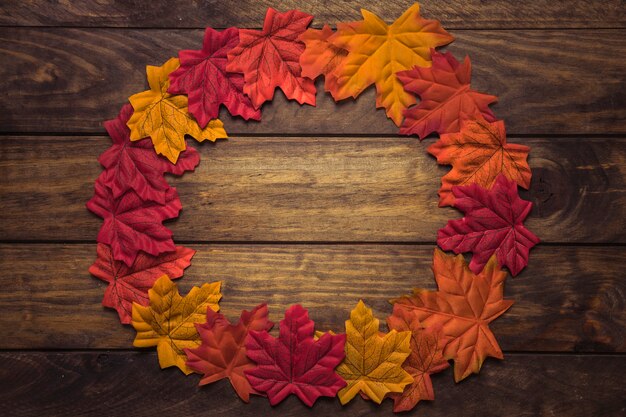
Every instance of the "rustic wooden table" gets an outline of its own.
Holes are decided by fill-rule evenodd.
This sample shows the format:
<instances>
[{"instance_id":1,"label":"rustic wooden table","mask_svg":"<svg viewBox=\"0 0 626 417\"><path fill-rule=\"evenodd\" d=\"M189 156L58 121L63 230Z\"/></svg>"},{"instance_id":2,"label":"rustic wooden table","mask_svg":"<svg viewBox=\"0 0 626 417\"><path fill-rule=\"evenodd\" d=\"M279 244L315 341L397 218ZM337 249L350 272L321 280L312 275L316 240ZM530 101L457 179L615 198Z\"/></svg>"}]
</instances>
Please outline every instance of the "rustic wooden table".
<instances>
[{"instance_id":1,"label":"rustic wooden table","mask_svg":"<svg viewBox=\"0 0 626 417\"><path fill-rule=\"evenodd\" d=\"M128 96L143 89L145 64L159 65L182 49L199 49L204 27L260 27L267 5L285 9L297 7L316 16L314 25L359 19L359 5L393 21L411 3L407 1L259 1L136 0L0 1L0 194L0 332L0 414L10 416L76 416L233 415L391 415L391 403L377 407L358 398L342 409L336 399L320 400L311 412L292 397L273 410L265 399L254 398L250 406L238 401L226 381L198 389L196 376L186 378L176 369L159 370L155 353L132 349L133 331L100 305L105 284L86 272L95 256L95 237L102 221L84 208L100 170L96 157L110 145L100 122L114 117ZM457 39L450 48L459 58L468 53L473 60L475 88L500 96L494 111L506 121L510 140L531 146L532 187L522 195L536 204L527 224L544 242L532 251L529 268L506 283L506 295L517 303L492 326L505 353L505 361L487 360L480 375L455 385L450 371L434 377L436 401L421 403L413 414L425 416L618 416L626 412L626 224L626 4L619 0L528 1L432 0L421 4L424 16L439 19ZM239 310L267 300L275 322L292 302L307 305L319 327L339 331L359 296L382 318L391 311L387 300L416 287L435 287L429 267L437 229L461 213L436 207L439 179L447 170L424 152L428 142L396 135L396 127L374 108L374 91L370 89L358 100L335 104L319 85L317 109L286 101L280 92L263 110L263 123L247 123L221 114L232 139L200 146L203 161L195 172L173 181L185 206L180 218L170 224L178 241L199 251L180 284L182 291L208 280L224 280L222 311L233 317Z\"/></svg>"}]
</instances>

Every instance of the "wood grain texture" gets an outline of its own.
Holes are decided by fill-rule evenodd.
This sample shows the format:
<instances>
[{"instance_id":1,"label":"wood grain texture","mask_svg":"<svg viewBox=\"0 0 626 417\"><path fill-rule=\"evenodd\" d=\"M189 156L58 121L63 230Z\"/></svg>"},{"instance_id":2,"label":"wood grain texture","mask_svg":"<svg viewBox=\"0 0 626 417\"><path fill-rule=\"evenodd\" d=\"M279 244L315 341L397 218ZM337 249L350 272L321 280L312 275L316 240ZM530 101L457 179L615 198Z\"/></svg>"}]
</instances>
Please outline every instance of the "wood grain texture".
<instances>
[{"instance_id":1,"label":"wood grain texture","mask_svg":"<svg viewBox=\"0 0 626 417\"><path fill-rule=\"evenodd\" d=\"M308 308L319 329L342 330L351 310L360 298L373 308L377 317L383 319L392 312L388 300L410 292L415 287L436 289L431 270L433 245L212 245L196 244L188 246L198 251L183 279L178 281L182 294L205 282L223 280L221 311L229 317L238 317L242 309L249 309L262 302L269 303L272 320L278 322L289 305L300 303ZM491 325L503 351L626 352L626 283L622 278L626 255L622 247L574 247L540 246L532 252L530 265L517 277L506 280L505 296L516 301L513 307ZM90 276L87 269L95 259L95 245L27 244L2 244L0 248L0 266L3 273L0 279L0 329L4 337L0 341L0 349L83 349L87 348L118 349L131 348L134 335L133 327L121 325L115 311L103 308L101 302L106 283Z\"/></svg>"},{"instance_id":2,"label":"wood grain texture","mask_svg":"<svg viewBox=\"0 0 626 417\"><path fill-rule=\"evenodd\" d=\"M145 89L145 64L159 65L181 49L200 48L202 37L202 30L69 29L47 28L0 28L0 58L4 64L0 69L0 108L0 132L102 132L101 122L114 116L129 95ZM473 84L475 88L499 96L500 102L494 108L498 116L506 120L509 134L626 134L626 65L626 30L564 31L547 30L467 31L452 31L458 40L449 48L460 58L469 53L473 62ZM230 118L223 110L221 116L230 134L397 134L397 127L379 110L375 111L375 92L371 87L356 101L350 99L336 104L322 89L322 83L318 82L318 104L316 108L287 101L280 91L273 102L263 107L263 122L256 123ZM600 49L611 53L597 53Z\"/></svg>"},{"instance_id":3,"label":"wood grain texture","mask_svg":"<svg viewBox=\"0 0 626 417\"><path fill-rule=\"evenodd\" d=\"M437 208L437 193L441 176L450 168L437 165L425 150L430 140L423 143L411 138L290 138L239 137L200 147L203 160L196 171L170 181L178 190L184 207L179 218L169 223L176 241L288 241L435 242L437 230L449 220L462 217L462 213L450 208ZM0 211L0 236L5 240L76 240L93 242L102 223L100 219L86 210L85 203L93 194L93 181L102 172L96 158L111 142L105 137L3 137L0 141L0 187L4 209ZM532 147L530 162L534 175L530 190L521 195L536 204L525 224L545 242L626 242L626 144L625 140L592 138L524 139L513 140Z\"/></svg>"},{"instance_id":4,"label":"wood grain texture","mask_svg":"<svg viewBox=\"0 0 626 417\"><path fill-rule=\"evenodd\" d=\"M267 6L283 11L295 8L314 15L316 27L325 23L334 24L339 21L360 20L359 8L364 8L377 14L389 22L394 20L414 2L410 0L393 0L382 2L374 0L346 1L289 0L285 1L255 0L238 1L202 0L178 0L175 8L166 0L75 0L69 1L24 0L19 1L4 1L0 6L0 24L16 26L67 26L158 27L224 27L228 26L251 27L261 27ZM537 28L552 27L567 28L624 27L626 23L626 14L623 0L578 0L545 2L541 0L528 0L521 5L505 0L484 1L478 0L466 0L430 1L420 1L422 13L426 18L437 19L447 26L458 28L505 28L514 27Z\"/></svg>"},{"instance_id":5,"label":"wood grain texture","mask_svg":"<svg viewBox=\"0 0 626 417\"><path fill-rule=\"evenodd\" d=\"M167 412L167 416L185 416L228 415L246 417L269 416L393 416L391 400L379 406L358 397L343 408L336 398L320 398L310 410L292 395L276 407L271 407L267 399L253 396L249 405L239 400L226 380L202 387L197 387L198 375L185 376L177 369L159 370L156 355L145 353L29 353L0 353L0 399L10 417L45 415L64 416L154 416L157 412ZM456 416L473 417L529 416L608 417L623 416L626 408L623 392L623 376L626 371L625 356L527 355L508 355L503 362L487 361L478 377L474 377L455 385L450 370L432 377L436 400L420 402L415 409L402 415L443 417Z\"/></svg>"}]
</instances>

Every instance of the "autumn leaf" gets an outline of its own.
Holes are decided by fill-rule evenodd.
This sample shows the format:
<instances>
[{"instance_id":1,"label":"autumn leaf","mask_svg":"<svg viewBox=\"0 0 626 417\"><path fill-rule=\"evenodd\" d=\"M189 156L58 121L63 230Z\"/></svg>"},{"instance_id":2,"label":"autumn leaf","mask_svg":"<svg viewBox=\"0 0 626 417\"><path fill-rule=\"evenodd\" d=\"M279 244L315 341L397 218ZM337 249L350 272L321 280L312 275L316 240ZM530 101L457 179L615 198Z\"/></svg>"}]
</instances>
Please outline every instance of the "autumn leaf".
<instances>
[{"instance_id":1,"label":"autumn leaf","mask_svg":"<svg viewBox=\"0 0 626 417\"><path fill-rule=\"evenodd\" d=\"M180 67L169 74L170 84L168 91L172 94L187 94L189 102L189 111L198 122L200 127L205 127L211 120L218 117L220 105L224 105L233 116L240 116L246 119L260 120L261 112L255 109L250 100L243 92L244 79L241 74L226 72L227 53L239 43L239 29L232 27L220 32L207 26L204 37L202 50L179 50Z\"/></svg>"},{"instance_id":2,"label":"autumn leaf","mask_svg":"<svg viewBox=\"0 0 626 417\"><path fill-rule=\"evenodd\" d=\"M180 155L177 163L173 164L163 158L156 155L149 139L130 142L130 130L126 124L133 113L132 105L127 104L122 107L117 118L103 123L114 144L102 154L98 159L105 169L100 176L101 180L112 192L114 198L118 200L126 191L133 190L143 200L154 201L160 204L165 204L166 191L170 188L164 177L163 173L170 173L181 176L185 171L193 170L201 160L196 149L190 148Z\"/></svg>"},{"instance_id":3,"label":"autumn leaf","mask_svg":"<svg viewBox=\"0 0 626 417\"><path fill-rule=\"evenodd\" d=\"M221 283L217 282L203 285L199 288L194 286L185 297L181 297L176 286L166 274L157 280L149 291L149 306L145 307L133 302L132 319L132 324L137 332L133 345L137 347L148 347L157 346L157 352L161 368L175 366L188 375L193 371L185 365L186 357L184 349L198 347L201 342L195 323L202 323L206 318L206 312L208 308L218 312L219 308L218 303L221 297L220 289Z\"/></svg>"},{"instance_id":4,"label":"autumn leaf","mask_svg":"<svg viewBox=\"0 0 626 417\"><path fill-rule=\"evenodd\" d=\"M169 74L179 67L179 62L177 58L171 58L161 67L147 66L147 76L150 90L133 95L128 99L135 110L127 124L131 131L130 138L133 142L150 136L154 145L156 152L163 155L172 163L176 163L180 153L186 149L185 135L189 135L199 141L209 140L214 141L219 138L227 138L222 122L218 119L211 120L203 130L188 112L188 104L187 97L183 95L173 95L167 92L169 85Z\"/></svg>"},{"instance_id":5,"label":"autumn leaf","mask_svg":"<svg viewBox=\"0 0 626 417\"><path fill-rule=\"evenodd\" d=\"M325 75L325 91L334 91L337 87L337 74L335 70L338 66L348 54L347 50L336 46L328 41L329 37L334 33L330 26L324 25L321 30L310 28L300 35L299 40L305 44L305 50L300 56L300 62L302 69L302 76L307 77L313 80L319 76Z\"/></svg>"},{"instance_id":6,"label":"autumn leaf","mask_svg":"<svg viewBox=\"0 0 626 417\"><path fill-rule=\"evenodd\" d=\"M394 316L402 309L413 311L426 327L442 325L444 335L452 339L445 345L444 356L455 360L454 373L457 383L472 373L478 373L485 359L489 356L502 359L503 354L488 324L506 311L514 302L503 298L503 287L506 273L500 270L495 257L490 258L480 275L472 274L461 254L453 257L435 248L432 268L439 291L435 292L416 289L412 295L394 300Z\"/></svg>"},{"instance_id":7,"label":"autumn leaf","mask_svg":"<svg viewBox=\"0 0 626 417\"><path fill-rule=\"evenodd\" d=\"M434 400L434 393L430 376L432 374L440 372L448 368L449 364L447 360L443 355L443 350L449 339L443 335L441 325L435 324L425 328L421 324L415 311L395 307L392 316L387 318L388 327L399 332L404 331L411 331L411 340L410 344L411 352L409 356L402 366L413 378L413 382L405 388L402 393L393 393L388 396L394 400L394 412L408 411L414 408L420 400Z\"/></svg>"},{"instance_id":8,"label":"autumn leaf","mask_svg":"<svg viewBox=\"0 0 626 417\"><path fill-rule=\"evenodd\" d=\"M273 99L275 87L279 87L288 99L294 99L301 104L305 103L315 105L316 90L312 80L302 76L299 59L305 48L304 44L297 37L304 32L314 16L296 10L280 13L272 8L268 8L262 31L243 29L239 30L239 44L228 52L228 61L227 70L232 72L243 73L245 81L244 88L244 93L249 96L255 108L259 108L264 102Z\"/></svg>"},{"instance_id":9,"label":"autumn leaf","mask_svg":"<svg viewBox=\"0 0 626 417\"><path fill-rule=\"evenodd\" d=\"M238 323L233 325L222 314L214 312L211 308L206 311L206 323L195 324L202 341L201 345L194 349L184 349L187 356L187 367L195 372L204 374L198 385L204 385L212 383L224 378L228 378L232 386L243 401L249 402L250 393L257 393L250 385L244 374L244 370L254 368L254 363L246 357L245 340L250 330L259 331L268 331L273 327L273 323L268 320L268 307L263 303L249 312L244 310Z\"/></svg>"},{"instance_id":10,"label":"autumn leaf","mask_svg":"<svg viewBox=\"0 0 626 417\"><path fill-rule=\"evenodd\" d=\"M334 397L339 389L345 386L345 382L333 370L344 358L345 335L324 334L318 340L314 340L314 322L309 319L307 310L298 304L286 309L285 318L280 323L279 338L271 337L267 331L250 331L246 341L247 356L258 365L254 368L244 371L251 386L256 390L267 395L272 406L277 404L293 393L310 408L320 396Z\"/></svg>"},{"instance_id":11,"label":"autumn leaf","mask_svg":"<svg viewBox=\"0 0 626 417\"><path fill-rule=\"evenodd\" d=\"M490 123L480 117L480 119L463 121L461 132L441 135L440 139L428 148L428 152L435 156L439 164L451 164L453 169L442 178L442 185L439 191L439 206L454 205L454 197L451 187L477 184L484 188L490 189L500 174L515 182L522 187L528 189L531 181L531 172L527 159L530 148L524 145L512 144L507 143L504 121Z\"/></svg>"},{"instance_id":12,"label":"autumn leaf","mask_svg":"<svg viewBox=\"0 0 626 417\"><path fill-rule=\"evenodd\" d=\"M431 66L431 49L450 43L454 39L436 21L420 18L419 5L416 3L391 25L387 25L384 21L369 11L362 9L363 20L351 23L339 23L337 32L328 39L336 47L347 49L349 53L336 70L338 87L330 91L336 101L350 97L355 98L370 85L375 84L377 92L376 107L384 107L388 116L399 126L402 120L404 110L411 105L416 103L415 97L404 89L402 84L396 76L398 72L411 69L415 66Z\"/></svg>"},{"instance_id":13,"label":"autumn leaf","mask_svg":"<svg viewBox=\"0 0 626 417\"><path fill-rule=\"evenodd\" d=\"M97 236L97 241L111 246L114 259L122 261L128 266L132 266L139 251L143 251L151 255L156 256L162 253L175 250L175 246L172 240L172 232L161 223L165 220L175 218L182 208L177 192L175 188L167 188L164 205L151 201L146 201L140 198L136 192L129 190L118 199L114 198L111 190L99 178L95 183L95 196L85 204L89 210L105 220Z\"/></svg>"},{"instance_id":14,"label":"autumn leaf","mask_svg":"<svg viewBox=\"0 0 626 417\"><path fill-rule=\"evenodd\" d=\"M405 386L413 382L413 377L402 368L402 364L410 354L410 343L411 331L397 332L393 330L386 334L379 334L379 320L374 318L371 310L360 300L356 307L350 314L350 319L346 321L346 357L337 369L337 373L346 381L347 386L339 391L338 396L342 405L346 404L360 392L364 393L368 398L380 404L387 393L402 392Z\"/></svg>"},{"instance_id":15,"label":"autumn leaf","mask_svg":"<svg viewBox=\"0 0 626 417\"><path fill-rule=\"evenodd\" d=\"M450 220L445 227L438 230L437 243L443 250L451 250L457 253L472 252L473 254L469 267L475 274L480 272L494 253L500 266L507 266L513 276L517 275L528 263L529 250L540 241L534 234L524 227L523 222L532 208L532 203L521 199L518 194L516 182L507 180L502 173L496 180L492 188L488 190L476 184L465 186L455 186L451 189L455 197L455 207L465 213L465 217L459 220Z\"/></svg>"},{"instance_id":16,"label":"autumn leaf","mask_svg":"<svg viewBox=\"0 0 626 417\"><path fill-rule=\"evenodd\" d=\"M470 89L471 71L470 57L466 57L461 65L450 52L442 53L432 50L432 66L428 68L417 66L407 71L398 72L397 76L406 91L417 95L421 98L419 104L404 111L404 120L400 129L400 134L406 135L417 134L421 140L433 131L441 134L459 132L462 121L483 118L490 122L496 121L495 115L488 106L497 101L497 97L475 91Z\"/></svg>"},{"instance_id":17,"label":"autumn leaf","mask_svg":"<svg viewBox=\"0 0 626 417\"><path fill-rule=\"evenodd\" d=\"M104 244L97 244L97 258L94 264L89 268L89 272L93 275L109 284L105 291L102 305L117 310L121 322L127 324L131 323L133 302L144 306L148 305L148 291L159 277L167 275L173 279L182 277L184 269L190 265L195 251L181 246L175 248L174 252L168 252L156 257L142 253L138 254L132 266L128 267L123 262L117 261L113 258L110 247Z\"/></svg>"}]
</instances>

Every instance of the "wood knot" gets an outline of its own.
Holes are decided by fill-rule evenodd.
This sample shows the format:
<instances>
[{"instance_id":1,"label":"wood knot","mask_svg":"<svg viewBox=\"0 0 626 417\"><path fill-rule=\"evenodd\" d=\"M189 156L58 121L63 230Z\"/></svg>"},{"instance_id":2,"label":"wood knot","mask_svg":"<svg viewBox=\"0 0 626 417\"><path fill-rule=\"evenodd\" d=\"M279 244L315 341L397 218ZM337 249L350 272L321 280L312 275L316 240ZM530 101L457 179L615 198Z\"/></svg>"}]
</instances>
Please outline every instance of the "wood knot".
<instances>
[{"instance_id":1,"label":"wood knot","mask_svg":"<svg viewBox=\"0 0 626 417\"><path fill-rule=\"evenodd\" d=\"M54 81L59 78L57 67L51 63L45 63L39 67L33 76L33 80L38 83L50 83Z\"/></svg>"}]
</instances>

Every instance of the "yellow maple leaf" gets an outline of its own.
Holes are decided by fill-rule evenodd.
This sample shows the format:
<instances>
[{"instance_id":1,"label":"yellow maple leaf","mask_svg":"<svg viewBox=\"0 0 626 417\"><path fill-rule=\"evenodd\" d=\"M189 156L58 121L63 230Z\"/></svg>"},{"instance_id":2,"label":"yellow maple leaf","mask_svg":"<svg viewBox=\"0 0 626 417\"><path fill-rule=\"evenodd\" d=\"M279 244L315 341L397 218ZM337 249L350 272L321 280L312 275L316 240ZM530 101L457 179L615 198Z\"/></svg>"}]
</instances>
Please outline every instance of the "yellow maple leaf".
<instances>
[{"instance_id":1,"label":"yellow maple leaf","mask_svg":"<svg viewBox=\"0 0 626 417\"><path fill-rule=\"evenodd\" d=\"M337 393L341 403L345 404L361 391L370 399L380 404L388 392L402 392L405 386L413 382L413 377L402 368L402 364L410 354L410 345L411 331L398 332L394 330L386 334L379 334L379 320L373 317L372 310L368 308L360 301L350 315L350 319L346 321L346 356L343 362L337 367L336 372L346 381L347 385Z\"/></svg>"},{"instance_id":2,"label":"yellow maple leaf","mask_svg":"<svg viewBox=\"0 0 626 417\"><path fill-rule=\"evenodd\" d=\"M451 43L454 38L442 28L438 21L422 19L419 13L419 4L416 3L391 25L388 25L376 15L366 10L361 10L364 20L350 23L339 23L336 33L329 38L329 42L338 47L346 49L350 51L335 71L337 87L330 90L335 100L356 97L369 86L374 83L377 90L377 107L384 107L389 117L399 126L402 120L404 110L409 106L416 103L415 97L404 90L402 83L396 77L397 72L411 69L415 66L431 67L431 49Z\"/></svg>"},{"instance_id":3,"label":"yellow maple leaf","mask_svg":"<svg viewBox=\"0 0 626 417\"><path fill-rule=\"evenodd\" d=\"M205 322L207 307L219 311L218 303L221 297L220 288L221 282L208 283L199 288L194 286L185 297L181 297L176 286L166 274L156 281L149 293L149 306L145 307L133 302L132 315L132 324L137 332L133 345L137 347L146 347L157 346L157 352L161 369L175 365L186 374L193 372L185 364L186 359L185 348L197 348L202 342L194 324Z\"/></svg>"},{"instance_id":4,"label":"yellow maple leaf","mask_svg":"<svg viewBox=\"0 0 626 417\"><path fill-rule=\"evenodd\" d=\"M129 99L134 111L127 124L131 131L130 138L133 142L150 136L154 145L156 152L165 156L173 163L177 161L179 154L186 149L185 135L189 135L200 142L206 140L214 141L219 138L228 138L222 123L219 119L210 120L205 128L201 129L195 120L188 111L188 98L183 95L173 95L167 92L170 83L168 77L170 73L178 68L180 61L176 58L170 58L162 67L152 66L146 66L147 77L150 89L146 91L132 95Z\"/></svg>"}]
</instances>

